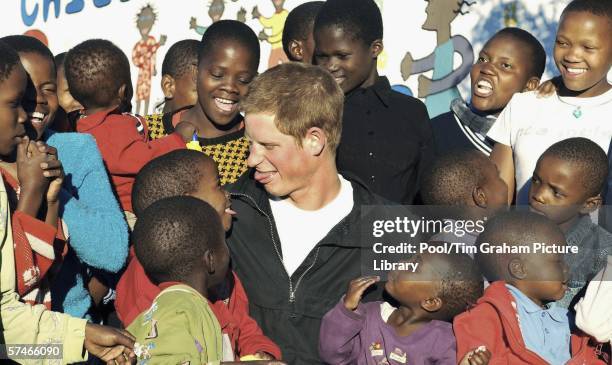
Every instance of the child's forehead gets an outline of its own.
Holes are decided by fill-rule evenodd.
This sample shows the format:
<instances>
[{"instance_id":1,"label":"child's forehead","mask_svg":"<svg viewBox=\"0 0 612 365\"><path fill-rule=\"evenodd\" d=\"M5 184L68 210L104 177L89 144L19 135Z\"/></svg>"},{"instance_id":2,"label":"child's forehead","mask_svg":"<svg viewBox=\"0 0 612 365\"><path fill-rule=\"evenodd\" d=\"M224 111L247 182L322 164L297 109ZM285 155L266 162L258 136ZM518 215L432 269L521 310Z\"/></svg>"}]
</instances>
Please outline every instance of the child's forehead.
<instances>
[{"instance_id":1,"label":"child's forehead","mask_svg":"<svg viewBox=\"0 0 612 365\"><path fill-rule=\"evenodd\" d=\"M602 31L598 32L589 32L591 36L602 36L607 38L612 30L612 18L602 14L597 14L584 10L577 10L575 11L569 11L562 14L559 23L559 30L562 30L569 25L567 24L578 25L581 29L585 29L591 26L594 22L596 28Z\"/></svg>"},{"instance_id":2,"label":"child's forehead","mask_svg":"<svg viewBox=\"0 0 612 365\"><path fill-rule=\"evenodd\" d=\"M229 59L235 60L249 65L251 69L248 71L257 72L257 66L258 60L249 47L239 40L230 38L221 39L207 52L202 55L200 64L206 68L214 67L225 62ZM229 47L240 51L236 52L229 52ZM234 55L238 55L236 60L236 56L232 57Z\"/></svg>"},{"instance_id":3,"label":"child's forehead","mask_svg":"<svg viewBox=\"0 0 612 365\"><path fill-rule=\"evenodd\" d=\"M526 65L530 65L534 62L531 56L530 58L530 50L528 45L523 41L513 36L505 34L498 34L490 39L483 47L482 52L490 55L494 53L496 57L504 57L513 59L516 62L520 62Z\"/></svg>"},{"instance_id":4,"label":"child's forehead","mask_svg":"<svg viewBox=\"0 0 612 365\"><path fill-rule=\"evenodd\" d=\"M27 85L27 74L25 70L22 65L18 63L11 68L10 71L3 80L0 80L0 91L4 94L12 93L19 94L25 92Z\"/></svg>"}]
</instances>

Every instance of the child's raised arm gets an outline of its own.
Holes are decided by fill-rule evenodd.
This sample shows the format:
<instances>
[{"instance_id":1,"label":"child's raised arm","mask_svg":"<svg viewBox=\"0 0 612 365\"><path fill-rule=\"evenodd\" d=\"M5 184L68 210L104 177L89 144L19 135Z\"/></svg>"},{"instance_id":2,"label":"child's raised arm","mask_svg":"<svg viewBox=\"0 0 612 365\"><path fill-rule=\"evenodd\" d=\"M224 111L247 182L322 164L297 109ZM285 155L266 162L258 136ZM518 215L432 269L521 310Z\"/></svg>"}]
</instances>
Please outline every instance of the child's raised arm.
<instances>
[{"instance_id":1,"label":"child's raised arm","mask_svg":"<svg viewBox=\"0 0 612 365\"><path fill-rule=\"evenodd\" d=\"M378 277L368 276L355 279L350 282L346 295L338 304L323 317L320 330L319 353L322 360L327 363L334 364L350 364L356 362L357 358L361 352L359 348L360 344L358 335L362 329L365 322L365 313L360 313L358 307L362 296L366 289L381 279Z\"/></svg>"}]
</instances>

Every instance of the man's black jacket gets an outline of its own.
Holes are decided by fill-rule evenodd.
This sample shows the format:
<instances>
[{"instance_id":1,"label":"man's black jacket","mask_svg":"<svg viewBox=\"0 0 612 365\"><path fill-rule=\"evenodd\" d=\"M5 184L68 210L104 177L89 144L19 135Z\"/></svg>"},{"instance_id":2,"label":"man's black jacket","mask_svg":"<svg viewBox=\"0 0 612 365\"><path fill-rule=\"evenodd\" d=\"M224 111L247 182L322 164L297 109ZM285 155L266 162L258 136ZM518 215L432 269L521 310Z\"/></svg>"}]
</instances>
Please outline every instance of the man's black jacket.
<instances>
[{"instance_id":1,"label":"man's black jacket","mask_svg":"<svg viewBox=\"0 0 612 365\"><path fill-rule=\"evenodd\" d=\"M250 315L258 322L265 334L280 346L284 361L292 365L321 363L318 354L319 329L322 317L335 305L345 293L350 280L361 276L361 256L365 249L371 251L371 246L361 247L360 230L361 206L386 204L384 199L373 194L362 183L352 180L354 206L350 214L338 223L310 252L298 269L289 277L282 262L281 245L272 214L267 193L246 173L239 181L229 187L232 197L232 207L237 213L228 241L233 266L244 286L250 302ZM362 301L380 300L382 287L379 283L378 288L367 293Z\"/></svg>"}]
</instances>

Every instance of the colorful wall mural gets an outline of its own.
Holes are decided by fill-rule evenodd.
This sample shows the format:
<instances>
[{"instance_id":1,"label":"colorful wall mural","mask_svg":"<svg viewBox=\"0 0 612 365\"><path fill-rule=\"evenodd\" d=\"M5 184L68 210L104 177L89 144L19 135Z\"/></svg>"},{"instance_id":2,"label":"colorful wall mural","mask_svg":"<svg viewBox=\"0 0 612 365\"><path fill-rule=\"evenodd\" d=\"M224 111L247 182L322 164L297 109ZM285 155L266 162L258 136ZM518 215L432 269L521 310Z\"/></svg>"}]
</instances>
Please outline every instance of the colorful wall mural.
<instances>
[{"instance_id":1,"label":"colorful wall mural","mask_svg":"<svg viewBox=\"0 0 612 365\"><path fill-rule=\"evenodd\" d=\"M251 26L260 39L262 48L260 71L286 61L281 42L282 29L288 12L305 0L7 0L2 2L0 34L29 34L46 42L54 53L66 51L83 40L91 38L107 38L121 47L132 61L132 76L135 89L134 104L136 113L150 113L163 98L159 84L162 59L170 45L182 39L200 39L208 26L221 19L237 19ZM423 98L432 117L443 112L453 98L469 95L467 76L475 55L491 35L505 26L517 26L531 31L543 44L549 53L553 46L558 17L568 0L376 0L383 14L385 48L378 61L380 73L388 76L395 90ZM553 63L549 59L546 78L556 73Z\"/></svg>"}]
</instances>

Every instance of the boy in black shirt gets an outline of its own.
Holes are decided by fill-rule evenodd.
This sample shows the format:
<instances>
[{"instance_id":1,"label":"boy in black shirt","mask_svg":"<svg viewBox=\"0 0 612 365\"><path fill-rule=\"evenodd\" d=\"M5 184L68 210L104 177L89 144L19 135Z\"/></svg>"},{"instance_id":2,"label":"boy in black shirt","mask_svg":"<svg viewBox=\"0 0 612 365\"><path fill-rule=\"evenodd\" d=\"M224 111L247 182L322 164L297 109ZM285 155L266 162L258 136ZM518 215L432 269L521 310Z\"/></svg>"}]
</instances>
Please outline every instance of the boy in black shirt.
<instances>
[{"instance_id":1,"label":"boy in black shirt","mask_svg":"<svg viewBox=\"0 0 612 365\"><path fill-rule=\"evenodd\" d=\"M337 151L337 163L339 170L353 173L370 187L376 193L392 201L411 205L418 190L418 180L424 167L433 157L432 133L426 108L422 102L414 98L393 91L386 77L377 75L377 58L383 49L383 29L381 13L373 0L328 0L321 9L315 21L314 31L315 45L314 62L325 68L333 75L345 94L345 100L341 141Z\"/></svg>"},{"instance_id":2,"label":"boy in black shirt","mask_svg":"<svg viewBox=\"0 0 612 365\"><path fill-rule=\"evenodd\" d=\"M470 72L471 84L471 101L469 105L459 98L454 100L451 104L451 111L438 116L431 121L433 130L436 153L442 155L459 148L477 149L486 155L490 155L493 145L493 141L486 137L487 132L515 93L520 92L535 90L538 86L545 67L546 53L540 42L527 31L517 28L504 28L495 34L484 46Z\"/></svg>"}]
</instances>

